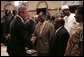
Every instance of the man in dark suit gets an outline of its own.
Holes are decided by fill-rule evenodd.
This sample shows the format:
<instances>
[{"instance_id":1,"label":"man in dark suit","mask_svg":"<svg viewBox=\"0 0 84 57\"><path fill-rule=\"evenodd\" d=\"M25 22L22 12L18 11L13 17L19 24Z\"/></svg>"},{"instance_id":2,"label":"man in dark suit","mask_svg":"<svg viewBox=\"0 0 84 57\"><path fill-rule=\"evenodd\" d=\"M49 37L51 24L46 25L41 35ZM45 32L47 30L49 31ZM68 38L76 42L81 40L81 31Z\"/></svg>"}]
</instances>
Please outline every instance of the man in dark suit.
<instances>
[{"instance_id":1,"label":"man in dark suit","mask_svg":"<svg viewBox=\"0 0 84 57\"><path fill-rule=\"evenodd\" d=\"M64 56L65 51L68 40L69 36L69 34L66 28L62 25L62 26L58 28L53 36L50 40L49 45L49 55L52 56Z\"/></svg>"},{"instance_id":2,"label":"man in dark suit","mask_svg":"<svg viewBox=\"0 0 84 57\"><path fill-rule=\"evenodd\" d=\"M12 12L11 11L7 11L7 12L3 17L1 21L1 27L2 31L1 29L2 33L1 31L2 35L2 40L4 45L6 45L8 37L9 32L9 28L11 20L13 19L12 16Z\"/></svg>"},{"instance_id":3,"label":"man in dark suit","mask_svg":"<svg viewBox=\"0 0 84 57\"><path fill-rule=\"evenodd\" d=\"M32 47L28 45L32 43L31 42L27 40L27 38L25 32L24 21L27 15L27 8L23 7L20 7L18 10L18 14L15 19L12 20L10 27L10 33L11 35L9 39L8 38L7 51L10 57L11 56L27 56L26 52L25 47L31 48Z\"/></svg>"},{"instance_id":4,"label":"man in dark suit","mask_svg":"<svg viewBox=\"0 0 84 57\"><path fill-rule=\"evenodd\" d=\"M28 17L24 24L25 28L25 33L28 40L29 41L31 41L32 36L33 36L35 26L35 22L29 18ZM33 43L29 44L32 46L33 49L34 47Z\"/></svg>"},{"instance_id":5,"label":"man in dark suit","mask_svg":"<svg viewBox=\"0 0 84 57\"><path fill-rule=\"evenodd\" d=\"M25 21L25 25L26 33L28 38L31 38L33 33L34 33L34 29L35 23L33 20L29 19L27 19L26 23Z\"/></svg>"}]
</instances>

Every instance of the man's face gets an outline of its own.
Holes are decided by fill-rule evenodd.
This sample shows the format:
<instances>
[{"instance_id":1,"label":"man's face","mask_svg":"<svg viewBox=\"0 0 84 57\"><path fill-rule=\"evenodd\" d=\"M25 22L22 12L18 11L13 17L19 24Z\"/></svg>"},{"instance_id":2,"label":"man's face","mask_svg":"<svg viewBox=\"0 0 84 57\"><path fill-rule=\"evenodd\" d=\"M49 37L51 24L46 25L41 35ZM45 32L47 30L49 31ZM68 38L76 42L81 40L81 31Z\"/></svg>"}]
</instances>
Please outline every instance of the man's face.
<instances>
[{"instance_id":1,"label":"man's face","mask_svg":"<svg viewBox=\"0 0 84 57\"><path fill-rule=\"evenodd\" d=\"M62 10L62 11L65 16L68 15L69 11L69 9L66 9Z\"/></svg>"},{"instance_id":2,"label":"man's face","mask_svg":"<svg viewBox=\"0 0 84 57\"><path fill-rule=\"evenodd\" d=\"M21 14L22 18L25 19L26 19L27 15L28 17L28 12L26 8L24 11L23 9L23 12Z\"/></svg>"},{"instance_id":3,"label":"man's face","mask_svg":"<svg viewBox=\"0 0 84 57\"><path fill-rule=\"evenodd\" d=\"M26 19L30 19L30 16L28 12L27 11L26 18Z\"/></svg>"}]
</instances>

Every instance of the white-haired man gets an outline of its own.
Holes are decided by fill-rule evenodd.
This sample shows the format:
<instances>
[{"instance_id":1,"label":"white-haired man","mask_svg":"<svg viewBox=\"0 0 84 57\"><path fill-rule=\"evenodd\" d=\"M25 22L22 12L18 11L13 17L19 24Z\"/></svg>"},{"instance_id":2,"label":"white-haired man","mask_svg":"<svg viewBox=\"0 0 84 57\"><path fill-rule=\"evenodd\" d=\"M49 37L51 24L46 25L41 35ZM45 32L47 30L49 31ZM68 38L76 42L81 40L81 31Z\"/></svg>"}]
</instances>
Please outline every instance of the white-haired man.
<instances>
[{"instance_id":1,"label":"white-haired man","mask_svg":"<svg viewBox=\"0 0 84 57\"><path fill-rule=\"evenodd\" d=\"M7 53L8 51L9 56L27 56L25 48L26 47L30 48L29 43L31 42L27 40L29 39L26 38L25 29L24 25L25 27L24 23L27 16L27 8L23 7L20 7L18 10L18 14L14 20L13 21L12 25L10 27L10 32L11 36L8 40L7 49Z\"/></svg>"}]
</instances>

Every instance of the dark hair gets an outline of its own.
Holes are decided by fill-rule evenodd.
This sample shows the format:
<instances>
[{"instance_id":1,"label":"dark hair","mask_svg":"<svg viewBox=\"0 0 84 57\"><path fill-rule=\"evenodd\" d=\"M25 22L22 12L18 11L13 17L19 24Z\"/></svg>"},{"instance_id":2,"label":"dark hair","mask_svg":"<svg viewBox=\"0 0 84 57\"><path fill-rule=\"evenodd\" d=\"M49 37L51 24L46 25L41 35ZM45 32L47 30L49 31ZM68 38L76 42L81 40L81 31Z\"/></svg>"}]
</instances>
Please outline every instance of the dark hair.
<instances>
[{"instance_id":1,"label":"dark hair","mask_svg":"<svg viewBox=\"0 0 84 57\"><path fill-rule=\"evenodd\" d=\"M83 6L81 6L77 8L77 13L81 15L83 18Z\"/></svg>"},{"instance_id":2,"label":"dark hair","mask_svg":"<svg viewBox=\"0 0 84 57\"><path fill-rule=\"evenodd\" d=\"M51 20L55 20L55 17L53 16L51 16Z\"/></svg>"},{"instance_id":3,"label":"dark hair","mask_svg":"<svg viewBox=\"0 0 84 57\"><path fill-rule=\"evenodd\" d=\"M17 12L16 10L13 10L13 14L14 16L18 13Z\"/></svg>"}]
</instances>

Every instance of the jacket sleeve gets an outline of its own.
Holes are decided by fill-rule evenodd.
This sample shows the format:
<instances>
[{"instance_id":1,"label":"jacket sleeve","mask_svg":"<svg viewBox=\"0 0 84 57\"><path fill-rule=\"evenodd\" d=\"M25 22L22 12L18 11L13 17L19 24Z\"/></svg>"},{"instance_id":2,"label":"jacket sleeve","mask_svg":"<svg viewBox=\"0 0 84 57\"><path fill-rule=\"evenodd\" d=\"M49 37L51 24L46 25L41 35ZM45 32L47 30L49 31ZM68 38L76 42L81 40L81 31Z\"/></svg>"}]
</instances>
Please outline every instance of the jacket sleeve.
<instances>
[{"instance_id":1,"label":"jacket sleeve","mask_svg":"<svg viewBox=\"0 0 84 57\"><path fill-rule=\"evenodd\" d=\"M49 29L49 33L50 39L52 37L55 31L54 26L55 25L51 24Z\"/></svg>"}]
</instances>

